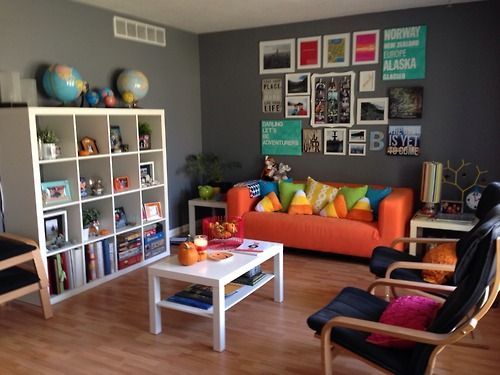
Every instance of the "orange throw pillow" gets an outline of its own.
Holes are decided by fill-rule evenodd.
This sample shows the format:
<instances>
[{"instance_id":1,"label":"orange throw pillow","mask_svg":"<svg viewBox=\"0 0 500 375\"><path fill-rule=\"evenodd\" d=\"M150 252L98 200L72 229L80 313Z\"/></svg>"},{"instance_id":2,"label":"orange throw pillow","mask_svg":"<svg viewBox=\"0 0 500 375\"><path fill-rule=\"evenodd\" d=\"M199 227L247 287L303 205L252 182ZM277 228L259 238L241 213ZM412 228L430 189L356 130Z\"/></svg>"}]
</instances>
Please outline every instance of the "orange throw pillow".
<instances>
[{"instance_id":1,"label":"orange throw pillow","mask_svg":"<svg viewBox=\"0 0 500 375\"><path fill-rule=\"evenodd\" d=\"M446 264L450 264L455 265L457 261L456 250L456 243L451 242L441 244L433 248L426 253L423 259L423 263ZM431 270L422 270L422 276L424 280L430 283L437 284L443 284L450 280L454 272L445 271Z\"/></svg>"},{"instance_id":2,"label":"orange throw pillow","mask_svg":"<svg viewBox=\"0 0 500 375\"><path fill-rule=\"evenodd\" d=\"M347 204L344 195L337 194L333 201L327 204L320 212L320 216L338 218L345 218L348 213Z\"/></svg>"}]
</instances>

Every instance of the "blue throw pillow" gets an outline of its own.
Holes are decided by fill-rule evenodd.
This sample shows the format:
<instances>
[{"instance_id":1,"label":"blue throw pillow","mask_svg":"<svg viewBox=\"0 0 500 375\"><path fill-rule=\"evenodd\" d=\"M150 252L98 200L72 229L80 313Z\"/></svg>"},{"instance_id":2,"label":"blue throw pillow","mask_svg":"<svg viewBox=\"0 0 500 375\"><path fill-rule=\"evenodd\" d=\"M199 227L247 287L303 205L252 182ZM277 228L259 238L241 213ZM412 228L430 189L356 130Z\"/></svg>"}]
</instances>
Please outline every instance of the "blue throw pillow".
<instances>
[{"instance_id":1,"label":"blue throw pillow","mask_svg":"<svg viewBox=\"0 0 500 375\"><path fill-rule=\"evenodd\" d=\"M259 180L260 194L261 196L265 196L271 192L275 192L276 195L279 196L279 184L277 181L273 181ZM289 178L283 181L289 182L291 182L294 180L291 178Z\"/></svg>"},{"instance_id":2,"label":"blue throw pillow","mask_svg":"<svg viewBox=\"0 0 500 375\"><path fill-rule=\"evenodd\" d=\"M386 187L382 189L375 189L369 186L366 195L366 197L369 199L374 216L376 218L378 217L378 213L380 201L392 192L392 188L390 187Z\"/></svg>"}]
</instances>

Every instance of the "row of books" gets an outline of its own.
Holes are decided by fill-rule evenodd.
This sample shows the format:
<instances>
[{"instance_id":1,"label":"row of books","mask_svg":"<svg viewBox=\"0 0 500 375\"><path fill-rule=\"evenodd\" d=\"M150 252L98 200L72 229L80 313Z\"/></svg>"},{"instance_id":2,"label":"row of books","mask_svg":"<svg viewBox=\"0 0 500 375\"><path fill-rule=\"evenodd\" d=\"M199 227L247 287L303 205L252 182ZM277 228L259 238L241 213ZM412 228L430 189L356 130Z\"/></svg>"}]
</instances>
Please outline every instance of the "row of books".
<instances>
[{"instance_id":1,"label":"row of books","mask_svg":"<svg viewBox=\"0 0 500 375\"><path fill-rule=\"evenodd\" d=\"M142 248L141 231L133 231L116 236L117 245L118 269L120 270L142 261Z\"/></svg>"},{"instance_id":2,"label":"row of books","mask_svg":"<svg viewBox=\"0 0 500 375\"><path fill-rule=\"evenodd\" d=\"M114 244L112 240L108 239L103 240L85 245L85 256L87 275L87 282L101 278L116 271L114 251Z\"/></svg>"},{"instance_id":3,"label":"row of books","mask_svg":"<svg viewBox=\"0 0 500 375\"><path fill-rule=\"evenodd\" d=\"M163 229L163 224L159 223L144 230L144 253L145 259L149 259L166 251L165 240L165 233Z\"/></svg>"},{"instance_id":4,"label":"row of books","mask_svg":"<svg viewBox=\"0 0 500 375\"><path fill-rule=\"evenodd\" d=\"M49 290L51 295L57 295L63 293L64 291L79 287L84 284L83 264L83 256L81 247L76 249L70 250L47 258L47 262L49 279Z\"/></svg>"},{"instance_id":5,"label":"row of books","mask_svg":"<svg viewBox=\"0 0 500 375\"><path fill-rule=\"evenodd\" d=\"M192 284L185 289L167 298L167 301L173 302L198 308L208 310L213 304L212 288L211 287L198 284ZM235 283L230 283L225 286L224 294L226 298L236 293L243 285Z\"/></svg>"}]
</instances>

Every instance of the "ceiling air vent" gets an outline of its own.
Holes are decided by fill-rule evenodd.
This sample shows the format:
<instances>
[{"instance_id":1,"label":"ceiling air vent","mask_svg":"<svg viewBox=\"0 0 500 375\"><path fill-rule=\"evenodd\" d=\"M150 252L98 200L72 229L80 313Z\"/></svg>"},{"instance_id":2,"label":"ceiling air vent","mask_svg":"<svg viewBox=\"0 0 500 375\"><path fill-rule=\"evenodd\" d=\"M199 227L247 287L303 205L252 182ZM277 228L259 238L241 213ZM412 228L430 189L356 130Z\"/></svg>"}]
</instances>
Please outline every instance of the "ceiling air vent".
<instances>
[{"instance_id":1,"label":"ceiling air vent","mask_svg":"<svg viewBox=\"0 0 500 375\"><path fill-rule=\"evenodd\" d=\"M114 16L113 23L114 21L114 37L119 38L126 39L144 43L166 47L166 30L163 28L121 17Z\"/></svg>"}]
</instances>

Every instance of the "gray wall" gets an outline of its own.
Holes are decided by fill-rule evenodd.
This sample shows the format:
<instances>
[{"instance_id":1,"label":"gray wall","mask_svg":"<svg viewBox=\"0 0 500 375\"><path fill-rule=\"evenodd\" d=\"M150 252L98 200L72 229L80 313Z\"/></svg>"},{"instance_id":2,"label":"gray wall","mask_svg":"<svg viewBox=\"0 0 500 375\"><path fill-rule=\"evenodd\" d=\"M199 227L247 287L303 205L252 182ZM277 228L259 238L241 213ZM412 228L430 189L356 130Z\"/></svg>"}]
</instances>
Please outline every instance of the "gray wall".
<instances>
[{"instance_id":1,"label":"gray wall","mask_svg":"<svg viewBox=\"0 0 500 375\"><path fill-rule=\"evenodd\" d=\"M161 108L166 110L166 122L170 215L170 228L187 223L187 211L186 196L191 189L191 184L183 174L176 173L184 165L185 155L201 151L200 78L198 40L197 35L167 27L167 44L166 48L113 38L112 18L115 13L61 0L0 0L0 70L19 71L24 78L38 78L46 66L53 63L62 63L75 67L92 87L113 87L117 71L127 68L139 69L145 73L150 83L149 94L138 104L145 108ZM56 105L43 98L41 81L37 80L40 105Z\"/></svg>"},{"instance_id":2,"label":"gray wall","mask_svg":"<svg viewBox=\"0 0 500 375\"><path fill-rule=\"evenodd\" d=\"M418 157L387 156L384 151L375 152L367 151L367 157L332 156L308 154L275 158L292 166L291 177L303 179L309 175L318 179L334 181L387 184L412 187L419 191L421 164L428 160L451 161L456 164L463 158L489 170L488 180L500 179L499 125L500 49L498 43L500 35L498 0L447 7L438 7L347 17L279 26L200 35L203 135L203 150L217 152L229 159L242 161L244 168L234 171L230 177L236 180L258 177L263 165L260 150L260 121L264 119L279 119L285 116L261 113L261 82L263 78L280 77L284 79L284 75L259 75L259 41L311 36L425 24L427 28L426 79L410 81L381 81L381 64L357 66L340 69L318 69L311 72L376 70L377 79L375 93L361 93L360 97L372 97L387 96L387 88L416 85L424 87L424 106L422 120L390 120L390 124L422 125L422 154ZM388 126L370 125L353 127L386 132ZM303 119L303 128L309 127L308 122Z\"/></svg>"}]
</instances>

